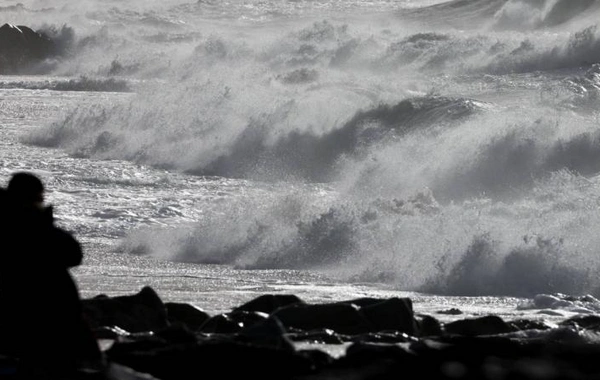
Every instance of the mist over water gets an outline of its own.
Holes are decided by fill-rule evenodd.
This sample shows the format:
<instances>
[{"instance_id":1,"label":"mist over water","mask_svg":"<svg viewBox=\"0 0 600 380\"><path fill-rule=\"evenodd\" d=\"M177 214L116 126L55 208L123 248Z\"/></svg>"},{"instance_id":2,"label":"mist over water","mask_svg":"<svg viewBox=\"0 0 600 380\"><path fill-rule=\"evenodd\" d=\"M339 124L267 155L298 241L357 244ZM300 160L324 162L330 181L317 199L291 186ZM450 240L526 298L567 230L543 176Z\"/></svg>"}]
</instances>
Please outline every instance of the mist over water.
<instances>
[{"instance_id":1,"label":"mist over water","mask_svg":"<svg viewBox=\"0 0 600 380\"><path fill-rule=\"evenodd\" d=\"M600 195L600 137L598 133L600 78L600 7L597 1L531 0L453 1L444 2L342 1L272 2L116 2L100 7L93 2L64 3L44 11L55 32L68 36L70 53L47 67L51 74L125 80L136 93L93 106L81 106L25 137L28 143L64 149L75 157L126 160L192 175L242 178L271 189L262 196L241 198L206 211L200 221L184 228L136 230L121 242L123 252L154 255L168 260L228 264L247 269L278 268L321 270L347 281L391 283L402 289L457 295L530 295L543 292L600 293L596 278ZM22 23L39 22L40 1L0 11Z\"/></svg>"}]
</instances>

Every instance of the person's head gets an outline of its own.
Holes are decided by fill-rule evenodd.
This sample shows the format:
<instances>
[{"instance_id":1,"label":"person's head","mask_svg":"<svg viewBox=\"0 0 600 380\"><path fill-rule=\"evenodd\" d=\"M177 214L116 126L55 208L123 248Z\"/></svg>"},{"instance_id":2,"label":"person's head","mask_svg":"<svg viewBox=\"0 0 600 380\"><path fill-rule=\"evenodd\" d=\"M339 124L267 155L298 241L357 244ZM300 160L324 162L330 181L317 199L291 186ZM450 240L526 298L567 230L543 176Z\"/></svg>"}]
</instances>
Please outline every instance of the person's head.
<instances>
[{"instance_id":1,"label":"person's head","mask_svg":"<svg viewBox=\"0 0 600 380\"><path fill-rule=\"evenodd\" d=\"M44 198L44 187L42 182L36 175L26 172L19 172L12 175L7 187L7 194L13 199L23 204L33 205L41 208L43 206Z\"/></svg>"}]
</instances>

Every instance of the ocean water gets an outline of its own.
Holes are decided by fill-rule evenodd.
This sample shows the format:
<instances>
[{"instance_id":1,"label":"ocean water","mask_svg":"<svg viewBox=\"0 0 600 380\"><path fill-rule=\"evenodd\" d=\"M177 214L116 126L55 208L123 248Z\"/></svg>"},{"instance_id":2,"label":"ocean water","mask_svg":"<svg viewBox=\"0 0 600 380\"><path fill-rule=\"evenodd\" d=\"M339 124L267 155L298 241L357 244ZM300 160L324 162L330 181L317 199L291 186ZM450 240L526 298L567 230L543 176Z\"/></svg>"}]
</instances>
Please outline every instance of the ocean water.
<instances>
[{"instance_id":1,"label":"ocean water","mask_svg":"<svg viewBox=\"0 0 600 380\"><path fill-rule=\"evenodd\" d=\"M47 31L67 50L67 55L41 63L25 75L0 76L0 181L19 170L35 171L45 181L58 224L72 231L85 247L85 263L73 271L83 296L131 294L150 284L165 301L190 302L213 314L223 312L264 293L293 293L312 303L363 297L411 296L415 310L445 320L486 314L557 321L577 313L599 313L600 216L600 2L592 0L411 0L179 1L19 1L0 1L2 21ZM438 313L451 308L463 310L460 316Z\"/></svg>"}]
</instances>

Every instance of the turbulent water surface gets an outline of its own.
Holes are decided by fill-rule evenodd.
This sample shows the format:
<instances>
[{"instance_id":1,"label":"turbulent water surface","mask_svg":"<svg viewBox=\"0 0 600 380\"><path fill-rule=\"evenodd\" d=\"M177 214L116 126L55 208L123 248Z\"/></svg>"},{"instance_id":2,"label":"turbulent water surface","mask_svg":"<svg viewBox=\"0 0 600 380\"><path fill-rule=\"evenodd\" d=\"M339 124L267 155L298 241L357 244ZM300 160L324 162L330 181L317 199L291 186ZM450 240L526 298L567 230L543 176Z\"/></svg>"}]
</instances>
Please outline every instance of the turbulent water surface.
<instances>
[{"instance_id":1,"label":"turbulent water surface","mask_svg":"<svg viewBox=\"0 0 600 380\"><path fill-rule=\"evenodd\" d=\"M412 296L417 311L433 313L456 306L471 314L531 315L549 319L575 313L597 313L600 305L592 296L577 302L576 295L600 296L600 233L600 112L600 2L593 0L433 0L178 1L1 1L2 21L46 31L69 53L35 66L27 76L0 76L0 173L5 180L16 170L36 171L48 185L48 200L56 206L57 223L73 231L86 246L86 263L74 271L84 296L131 293L151 284L165 299L192 302L211 312L223 311L263 293L292 292L312 302L367 296Z\"/></svg>"}]
</instances>

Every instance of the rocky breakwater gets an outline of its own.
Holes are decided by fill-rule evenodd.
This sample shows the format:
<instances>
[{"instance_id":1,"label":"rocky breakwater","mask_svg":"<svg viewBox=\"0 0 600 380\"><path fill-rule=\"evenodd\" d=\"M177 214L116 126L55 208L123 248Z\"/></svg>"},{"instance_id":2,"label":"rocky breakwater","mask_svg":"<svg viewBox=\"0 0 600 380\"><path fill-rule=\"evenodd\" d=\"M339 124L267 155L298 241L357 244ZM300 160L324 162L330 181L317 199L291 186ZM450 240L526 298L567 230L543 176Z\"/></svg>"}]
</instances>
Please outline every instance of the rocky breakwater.
<instances>
[{"instance_id":1,"label":"rocky breakwater","mask_svg":"<svg viewBox=\"0 0 600 380\"><path fill-rule=\"evenodd\" d=\"M591 315L567 319L556 325L533 320L505 320L493 315L444 323L431 316L415 314L409 298L364 298L325 304L308 304L294 295L266 294L223 314L211 315L189 304L163 302L153 289L145 287L138 294L116 297L101 296L84 300L86 315L99 340L108 347L105 351L107 361L162 380L202 378L316 379L423 379L600 379L600 366L597 361L600 356L600 317ZM333 355L325 347L340 347L340 355Z\"/></svg>"}]
</instances>

